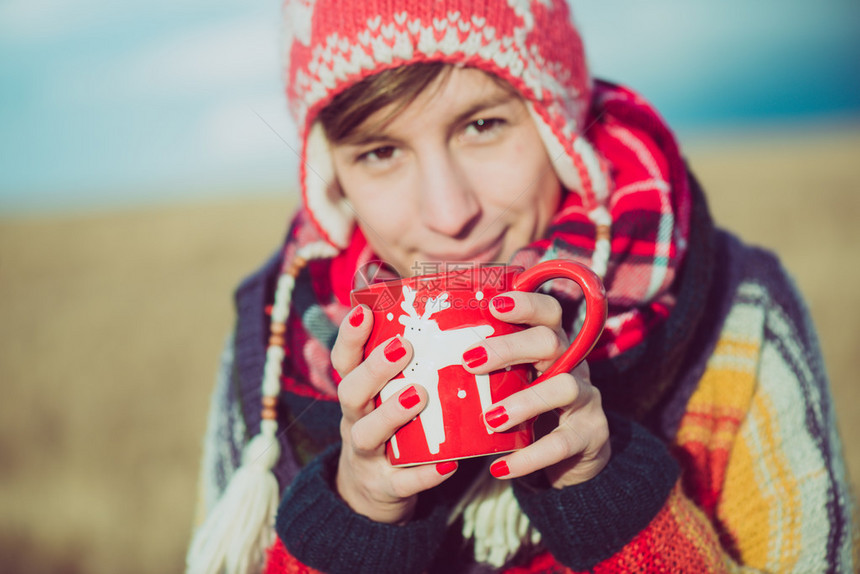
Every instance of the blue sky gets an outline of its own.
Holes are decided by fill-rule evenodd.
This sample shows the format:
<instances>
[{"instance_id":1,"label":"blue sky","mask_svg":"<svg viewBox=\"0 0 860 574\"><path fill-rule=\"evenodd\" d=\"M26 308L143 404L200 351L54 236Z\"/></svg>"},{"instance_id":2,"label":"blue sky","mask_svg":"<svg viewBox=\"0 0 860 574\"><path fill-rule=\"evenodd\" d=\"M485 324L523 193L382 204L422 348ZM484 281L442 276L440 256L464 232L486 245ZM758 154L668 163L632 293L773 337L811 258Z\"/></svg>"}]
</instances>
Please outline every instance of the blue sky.
<instances>
[{"instance_id":1,"label":"blue sky","mask_svg":"<svg viewBox=\"0 0 860 574\"><path fill-rule=\"evenodd\" d=\"M160 0L117 2L102 0L0 0L0 213L148 204L181 199L293 188L296 139L282 99L278 36L280 3L273 0ZM681 133L706 133L710 129L749 124L860 117L860 3L855 0L726 0L708 3L679 0L571 0L596 74L631 85L650 98Z\"/></svg>"}]
</instances>

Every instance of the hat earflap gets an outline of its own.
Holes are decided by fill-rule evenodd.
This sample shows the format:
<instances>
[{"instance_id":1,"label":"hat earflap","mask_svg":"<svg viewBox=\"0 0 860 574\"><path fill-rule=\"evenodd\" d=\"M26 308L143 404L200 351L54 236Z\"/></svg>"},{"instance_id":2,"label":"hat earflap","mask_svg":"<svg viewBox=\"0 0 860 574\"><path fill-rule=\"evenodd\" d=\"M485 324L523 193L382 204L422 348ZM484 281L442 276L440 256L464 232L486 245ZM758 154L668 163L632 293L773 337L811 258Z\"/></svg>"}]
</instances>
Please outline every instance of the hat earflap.
<instances>
[{"instance_id":1,"label":"hat earflap","mask_svg":"<svg viewBox=\"0 0 860 574\"><path fill-rule=\"evenodd\" d=\"M343 250L349 243L354 227L354 213L341 191L335 176L329 141L320 122L316 120L307 132L300 172L300 182L304 203L315 225L329 244Z\"/></svg>"}]
</instances>

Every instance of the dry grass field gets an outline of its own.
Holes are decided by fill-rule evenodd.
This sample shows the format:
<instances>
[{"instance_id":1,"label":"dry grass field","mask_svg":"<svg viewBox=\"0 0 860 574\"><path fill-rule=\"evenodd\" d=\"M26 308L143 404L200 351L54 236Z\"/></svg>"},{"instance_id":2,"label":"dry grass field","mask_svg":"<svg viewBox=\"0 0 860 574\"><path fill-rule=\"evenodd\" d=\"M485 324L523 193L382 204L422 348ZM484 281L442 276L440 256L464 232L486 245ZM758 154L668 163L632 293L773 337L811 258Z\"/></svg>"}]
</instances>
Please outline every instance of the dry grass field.
<instances>
[{"instance_id":1,"label":"dry grass field","mask_svg":"<svg viewBox=\"0 0 860 574\"><path fill-rule=\"evenodd\" d=\"M232 321L230 293L239 278L263 260L281 238L291 207L290 198L251 200L153 208L99 214L0 219L0 466L0 562L6 572L121 573L181 572L192 519L200 444L218 351ZM823 132L778 133L736 141L696 143L687 149L691 164L708 190L715 218L750 241L776 249L804 292L820 331L855 490L860 476L860 385L854 384L854 360L860 350L860 260L856 252L860 244L860 128Z\"/></svg>"}]
</instances>

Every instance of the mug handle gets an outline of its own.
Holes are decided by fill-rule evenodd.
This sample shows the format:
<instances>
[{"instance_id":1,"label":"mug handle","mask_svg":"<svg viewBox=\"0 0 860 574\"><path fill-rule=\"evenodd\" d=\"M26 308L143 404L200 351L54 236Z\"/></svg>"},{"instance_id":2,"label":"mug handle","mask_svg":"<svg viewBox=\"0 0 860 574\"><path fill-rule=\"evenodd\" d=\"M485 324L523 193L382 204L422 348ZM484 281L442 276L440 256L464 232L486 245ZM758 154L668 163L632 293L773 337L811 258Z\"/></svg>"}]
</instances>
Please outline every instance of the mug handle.
<instances>
[{"instance_id":1,"label":"mug handle","mask_svg":"<svg viewBox=\"0 0 860 574\"><path fill-rule=\"evenodd\" d=\"M607 303L604 285L598 275L588 267L573 261L565 260L551 260L540 263L518 275L513 281L513 289L519 291L534 291L547 281L560 278L574 280L583 291L586 308L586 313L583 325L566 351L542 374L531 385L537 384L555 375L571 371L593 348L603 330L607 315Z\"/></svg>"}]
</instances>

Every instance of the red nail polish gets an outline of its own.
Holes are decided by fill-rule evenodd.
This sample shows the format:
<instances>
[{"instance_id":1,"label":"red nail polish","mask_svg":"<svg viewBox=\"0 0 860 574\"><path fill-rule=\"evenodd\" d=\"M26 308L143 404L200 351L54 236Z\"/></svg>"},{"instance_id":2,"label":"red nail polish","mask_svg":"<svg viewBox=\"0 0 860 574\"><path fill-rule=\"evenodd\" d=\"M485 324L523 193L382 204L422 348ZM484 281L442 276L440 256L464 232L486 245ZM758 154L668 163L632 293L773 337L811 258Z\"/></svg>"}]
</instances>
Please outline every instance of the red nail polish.
<instances>
[{"instance_id":1,"label":"red nail polish","mask_svg":"<svg viewBox=\"0 0 860 574\"><path fill-rule=\"evenodd\" d=\"M410 386L399 395L398 399L402 406L406 409L410 409L420 402L420 396L414 386Z\"/></svg>"},{"instance_id":2,"label":"red nail polish","mask_svg":"<svg viewBox=\"0 0 860 574\"><path fill-rule=\"evenodd\" d=\"M436 467L437 472L441 475L446 475L456 470L458 466L456 462L452 461L448 461L444 462L438 463L437 462Z\"/></svg>"},{"instance_id":3,"label":"red nail polish","mask_svg":"<svg viewBox=\"0 0 860 574\"><path fill-rule=\"evenodd\" d=\"M384 355L389 362L395 362L402 358L406 353L406 349L399 337L396 337L385 346L384 351Z\"/></svg>"},{"instance_id":4,"label":"red nail polish","mask_svg":"<svg viewBox=\"0 0 860 574\"><path fill-rule=\"evenodd\" d=\"M493 298L491 302L493 306L497 311L502 313L511 311L514 307L515 303L513 298L503 295Z\"/></svg>"},{"instance_id":5,"label":"red nail polish","mask_svg":"<svg viewBox=\"0 0 860 574\"><path fill-rule=\"evenodd\" d=\"M463 354L463 358L469 368L474 368L480 366L487 362L488 356L486 349L482 346L481 346L470 349Z\"/></svg>"},{"instance_id":6,"label":"red nail polish","mask_svg":"<svg viewBox=\"0 0 860 574\"><path fill-rule=\"evenodd\" d=\"M357 306L353 311L349 318L350 325L354 327L358 327L363 322L364 314L362 306Z\"/></svg>"},{"instance_id":7,"label":"red nail polish","mask_svg":"<svg viewBox=\"0 0 860 574\"><path fill-rule=\"evenodd\" d=\"M509 420L509 418L504 407L500 406L488 411L485 415L485 419L488 425L493 428L497 428Z\"/></svg>"},{"instance_id":8,"label":"red nail polish","mask_svg":"<svg viewBox=\"0 0 860 574\"><path fill-rule=\"evenodd\" d=\"M507 476L510 472L505 460L499 460L490 465L490 473L495 477L499 478Z\"/></svg>"}]
</instances>

